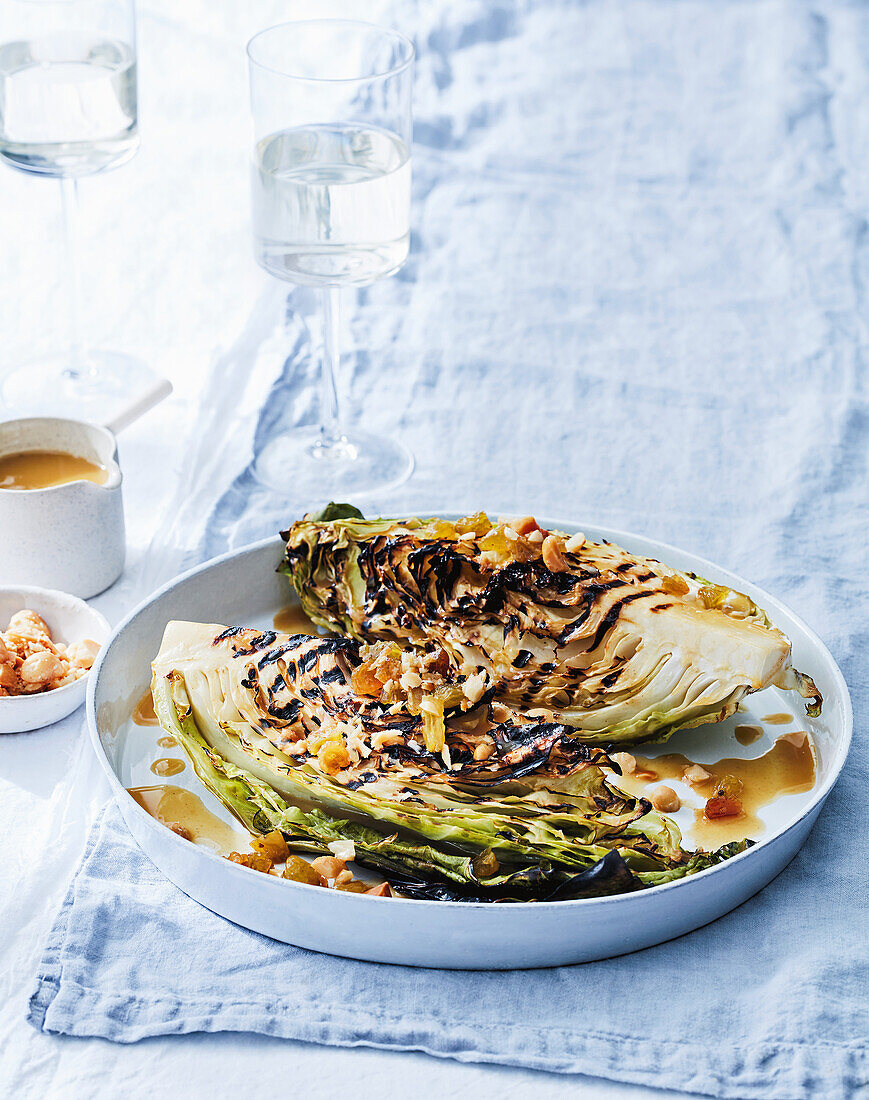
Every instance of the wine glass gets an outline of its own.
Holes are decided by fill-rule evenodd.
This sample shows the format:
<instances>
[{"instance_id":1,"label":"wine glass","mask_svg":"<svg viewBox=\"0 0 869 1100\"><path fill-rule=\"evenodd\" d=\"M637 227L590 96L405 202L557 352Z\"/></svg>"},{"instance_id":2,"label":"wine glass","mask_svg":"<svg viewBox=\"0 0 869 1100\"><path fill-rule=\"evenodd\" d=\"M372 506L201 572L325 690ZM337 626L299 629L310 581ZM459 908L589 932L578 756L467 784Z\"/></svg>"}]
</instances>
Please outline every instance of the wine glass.
<instances>
[{"instance_id":1,"label":"wine glass","mask_svg":"<svg viewBox=\"0 0 869 1100\"><path fill-rule=\"evenodd\" d=\"M258 33L248 44L251 98L255 141L252 169L253 230L257 262L280 280L321 290L323 322L320 425L298 428L276 437L261 452L254 467L257 478L269 486L285 493L289 488L308 499L345 498L399 484L411 474L414 458L396 440L344 426L339 412L336 377L339 360L339 289L368 284L397 272L407 259L409 244L411 173L410 157L413 45L401 34L364 23L341 20L312 20L281 24Z\"/></svg>"},{"instance_id":2,"label":"wine glass","mask_svg":"<svg viewBox=\"0 0 869 1100\"><path fill-rule=\"evenodd\" d=\"M79 263L77 245L77 180L124 164L138 149L135 0L4 0L0 6L0 161L32 176L60 180L65 249L64 268L68 308L67 348L61 353L19 366L6 376L2 388L4 406L98 419L125 397L153 382L154 374L137 360L121 353L89 349L84 345L80 325Z\"/></svg>"}]
</instances>

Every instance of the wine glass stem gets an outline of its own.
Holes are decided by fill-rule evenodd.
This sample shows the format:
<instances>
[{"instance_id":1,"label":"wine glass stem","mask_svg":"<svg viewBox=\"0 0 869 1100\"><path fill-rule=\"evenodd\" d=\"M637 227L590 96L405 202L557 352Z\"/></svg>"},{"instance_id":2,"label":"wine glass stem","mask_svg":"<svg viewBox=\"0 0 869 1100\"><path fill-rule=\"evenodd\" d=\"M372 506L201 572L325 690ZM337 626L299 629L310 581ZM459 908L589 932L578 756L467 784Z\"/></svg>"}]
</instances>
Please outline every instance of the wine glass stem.
<instances>
[{"instance_id":1,"label":"wine glass stem","mask_svg":"<svg viewBox=\"0 0 869 1100\"><path fill-rule=\"evenodd\" d=\"M78 234L78 204L77 179L63 176L60 181L62 204L62 213L67 305L67 335L69 364L63 373L68 378L78 378L89 372L85 356L80 324L80 290Z\"/></svg>"},{"instance_id":2,"label":"wine glass stem","mask_svg":"<svg viewBox=\"0 0 869 1100\"><path fill-rule=\"evenodd\" d=\"M338 441L341 435L341 429L336 381L340 357L339 334L340 315L339 310L339 297L340 289L336 286L329 286L322 289L323 311L323 356L321 368L321 443L325 445Z\"/></svg>"}]
</instances>

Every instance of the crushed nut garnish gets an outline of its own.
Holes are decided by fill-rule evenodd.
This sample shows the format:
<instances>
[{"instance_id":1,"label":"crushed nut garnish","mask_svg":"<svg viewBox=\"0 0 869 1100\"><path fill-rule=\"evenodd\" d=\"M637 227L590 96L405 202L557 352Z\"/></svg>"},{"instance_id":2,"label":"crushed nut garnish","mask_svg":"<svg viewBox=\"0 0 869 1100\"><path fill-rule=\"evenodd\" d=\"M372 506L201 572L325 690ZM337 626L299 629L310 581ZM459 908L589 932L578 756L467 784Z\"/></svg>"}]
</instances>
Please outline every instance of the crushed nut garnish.
<instances>
[{"instance_id":1,"label":"crushed nut garnish","mask_svg":"<svg viewBox=\"0 0 869 1100\"><path fill-rule=\"evenodd\" d=\"M660 812L674 812L679 810L681 806L681 801L677 793L671 788L665 785L661 785L651 794L651 802L653 807Z\"/></svg>"},{"instance_id":2,"label":"crushed nut garnish","mask_svg":"<svg viewBox=\"0 0 869 1100\"><path fill-rule=\"evenodd\" d=\"M557 536L549 534L544 540L542 550L543 561L547 568L552 572L563 572L569 569L562 553L562 542Z\"/></svg>"},{"instance_id":3,"label":"crushed nut garnish","mask_svg":"<svg viewBox=\"0 0 869 1100\"><path fill-rule=\"evenodd\" d=\"M49 628L41 616L31 610L23 610L11 616L6 632L0 634L0 697L44 692L68 685L86 674L93 664L100 647L94 640L87 639L66 645L52 640Z\"/></svg>"},{"instance_id":4,"label":"crushed nut garnish","mask_svg":"<svg viewBox=\"0 0 869 1100\"><path fill-rule=\"evenodd\" d=\"M637 764L636 758L632 754L623 751L612 754L612 760L620 766L623 775L629 775L635 772Z\"/></svg>"},{"instance_id":5,"label":"crushed nut garnish","mask_svg":"<svg viewBox=\"0 0 869 1100\"><path fill-rule=\"evenodd\" d=\"M226 858L230 861L259 872L310 885L342 891L390 897L395 896L387 881L372 885L356 878L346 864L347 860L355 858L355 846L352 841L341 840L332 842L328 845L334 854L317 857L310 862L291 852L284 836L278 829L266 834L252 837L250 841L253 851L249 853L231 852ZM181 826L173 827L182 836L188 832ZM284 863L283 871L276 870L275 864ZM385 840L396 840L395 836Z\"/></svg>"}]
</instances>

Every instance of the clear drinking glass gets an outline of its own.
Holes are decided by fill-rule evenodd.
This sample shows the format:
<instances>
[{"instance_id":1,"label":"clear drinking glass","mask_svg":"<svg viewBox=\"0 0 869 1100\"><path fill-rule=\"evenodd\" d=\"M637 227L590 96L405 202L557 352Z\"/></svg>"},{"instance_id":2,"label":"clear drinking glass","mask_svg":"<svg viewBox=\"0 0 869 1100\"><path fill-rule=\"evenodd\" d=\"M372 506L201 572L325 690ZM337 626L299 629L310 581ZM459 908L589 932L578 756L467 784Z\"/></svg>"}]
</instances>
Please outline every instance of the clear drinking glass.
<instances>
[{"instance_id":1,"label":"clear drinking glass","mask_svg":"<svg viewBox=\"0 0 869 1100\"><path fill-rule=\"evenodd\" d=\"M255 142L252 169L252 210L256 259L267 271L287 282L320 288L323 313L320 426L295 429L273 440L259 456L255 470L260 480L285 493L288 489L312 500L330 496L338 500L400 483L413 469L412 455L393 439L344 427L337 402L336 375L339 362L339 294L342 287L366 285L395 273L407 259L410 230L412 43L400 34L363 23L340 20L316 20L282 24L258 33L247 45Z\"/></svg>"},{"instance_id":2,"label":"clear drinking glass","mask_svg":"<svg viewBox=\"0 0 869 1100\"><path fill-rule=\"evenodd\" d=\"M0 5L0 161L32 176L60 180L65 244L64 274L67 285L68 347L61 353L19 367L6 376L2 389L4 407L45 411L62 410L66 415L98 417L154 377L139 361L123 354L85 348L80 327L79 262L77 252L77 182L80 177L96 174L126 163L138 149L135 0L1 0Z\"/></svg>"}]
</instances>

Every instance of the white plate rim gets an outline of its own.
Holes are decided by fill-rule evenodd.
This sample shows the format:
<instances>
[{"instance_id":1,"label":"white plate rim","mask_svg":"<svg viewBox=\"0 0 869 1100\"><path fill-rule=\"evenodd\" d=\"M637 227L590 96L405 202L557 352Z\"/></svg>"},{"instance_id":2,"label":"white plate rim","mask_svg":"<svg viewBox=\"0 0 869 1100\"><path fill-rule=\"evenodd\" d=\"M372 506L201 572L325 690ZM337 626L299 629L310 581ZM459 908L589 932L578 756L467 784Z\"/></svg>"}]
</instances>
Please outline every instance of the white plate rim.
<instances>
[{"instance_id":1,"label":"white plate rim","mask_svg":"<svg viewBox=\"0 0 869 1100\"><path fill-rule=\"evenodd\" d=\"M837 757L826 778L800 813L791 823L758 841L745 851L711 867L676 880L632 892L596 897L555 901L518 901L510 903L510 910L534 910L573 907L638 904L652 895L659 897L666 892L690 885L754 856L802 824L805 818L817 813L841 773L850 750L853 732L853 710L849 691L841 670L824 642L804 620L776 597L744 578L702 556L648 536L591 523L584 525L546 517L540 520L546 529L578 532L591 529L595 537L623 546L622 540L654 543L658 552L688 556L699 566L737 583L735 590L744 591L746 587L761 594L763 609L783 612L797 623L827 661L842 702L843 735L837 745ZM163 826L132 798L115 772L99 736L96 717L96 698L102 666L116 638L139 613L176 586L228 560L272 546L277 550L285 544L279 535L272 535L214 557L175 576L146 597L118 624L101 650L88 678L86 713L91 743L116 797L148 827L154 826L164 832L169 843L189 849L190 843ZM246 869L201 846L195 846L198 854L231 874L246 874ZM445 903L441 901L403 898L401 902L443 910ZM491 902L460 902L462 911L491 909ZM345 893L353 902L380 903L381 899L358 894ZM322 889L302 883L289 883L295 887L310 890ZM288 882L281 880L274 884L275 890L286 890ZM441 513L442 518L457 518L459 513ZM426 517L424 510L412 515ZM410 518L411 512L406 514L395 519Z\"/></svg>"}]
</instances>

